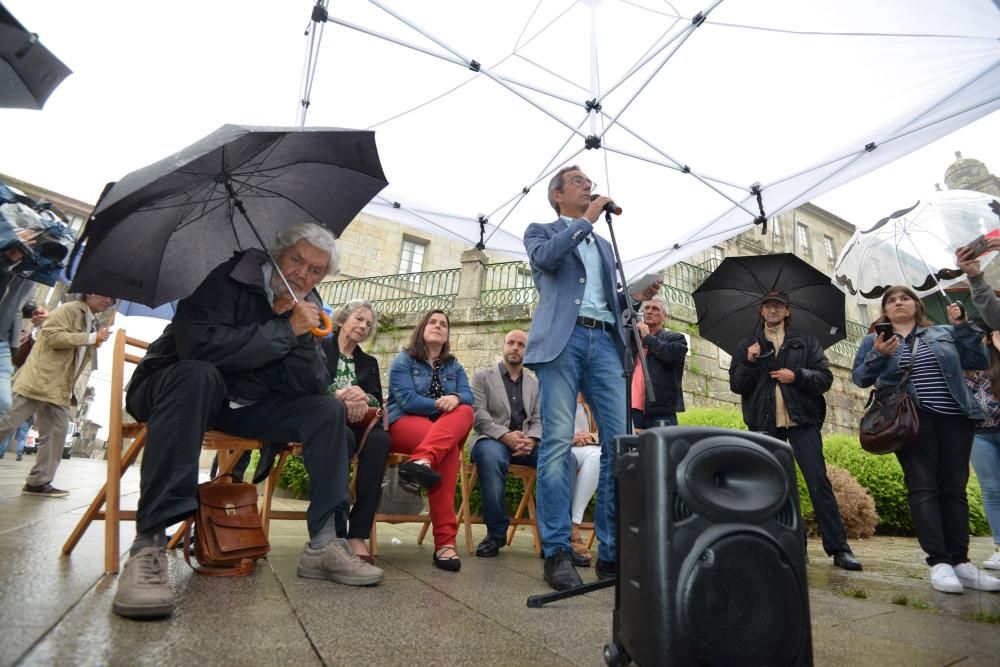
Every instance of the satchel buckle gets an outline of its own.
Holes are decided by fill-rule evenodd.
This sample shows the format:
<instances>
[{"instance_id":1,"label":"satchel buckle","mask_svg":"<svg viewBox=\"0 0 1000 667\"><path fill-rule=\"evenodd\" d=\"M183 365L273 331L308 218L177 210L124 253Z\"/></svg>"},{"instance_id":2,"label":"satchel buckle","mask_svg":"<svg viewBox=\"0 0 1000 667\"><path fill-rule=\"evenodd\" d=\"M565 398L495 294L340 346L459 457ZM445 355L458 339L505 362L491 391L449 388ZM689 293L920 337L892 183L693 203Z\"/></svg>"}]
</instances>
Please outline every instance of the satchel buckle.
<instances>
[{"instance_id":1,"label":"satchel buckle","mask_svg":"<svg viewBox=\"0 0 1000 667\"><path fill-rule=\"evenodd\" d=\"M236 508L234 504L230 503L226 503L225 507L225 511L227 516L232 516L236 515Z\"/></svg>"}]
</instances>

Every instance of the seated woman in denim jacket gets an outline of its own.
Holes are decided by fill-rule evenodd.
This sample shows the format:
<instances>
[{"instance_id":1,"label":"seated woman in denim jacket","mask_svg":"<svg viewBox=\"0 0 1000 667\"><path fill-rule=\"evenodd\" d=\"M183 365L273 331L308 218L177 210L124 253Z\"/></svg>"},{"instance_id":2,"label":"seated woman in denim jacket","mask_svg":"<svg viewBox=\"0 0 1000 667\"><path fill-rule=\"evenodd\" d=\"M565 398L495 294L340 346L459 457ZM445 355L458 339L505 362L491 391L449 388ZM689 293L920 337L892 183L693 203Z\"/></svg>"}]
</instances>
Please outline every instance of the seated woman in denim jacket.
<instances>
[{"instance_id":1,"label":"seated woman in denim jacket","mask_svg":"<svg viewBox=\"0 0 1000 667\"><path fill-rule=\"evenodd\" d=\"M462 447L474 422L473 396L464 368L451 353L449 347L449 319L442 310L431 310L423 316L411 335L409 344L392 362L389 374L389 395L387 404L391 442L393 451L410 454L410 460L399 467L400 479L417 483L428 488L428 497L435 544L433 565L448 571L459 571L461 564L454 546L457 532L454 498Z\"/></svg>"},{"instance_id":2,"label":"seated woman in denim jacket","mask_svg":"<svg viewBox=\"0 0 1000 667\"><path fill-rule=\"evenodd\" d=\"M909 506L919 543L926 553L932 587L941 592L960 593L967 587L985 590L1000 590L1000 582L976 569L968 560L968 505L966 495L970 454L976 425L984 416L979 405L972 397L964 380L963 369L974 370L988 367L988 353L982 342L983 332L960 317L961 311L956 303L948 308L949 325L931 326L925 315L924 305L910 287L893 286L882 296L882 321L893 324L894 335L885 339L869 333L861 342L853 365L852 380L859 387L898 385L903 371L913 363L907 390L917 405L920 423L918 441L895 453L904 472Z\"/></svg>"}]
</instances>

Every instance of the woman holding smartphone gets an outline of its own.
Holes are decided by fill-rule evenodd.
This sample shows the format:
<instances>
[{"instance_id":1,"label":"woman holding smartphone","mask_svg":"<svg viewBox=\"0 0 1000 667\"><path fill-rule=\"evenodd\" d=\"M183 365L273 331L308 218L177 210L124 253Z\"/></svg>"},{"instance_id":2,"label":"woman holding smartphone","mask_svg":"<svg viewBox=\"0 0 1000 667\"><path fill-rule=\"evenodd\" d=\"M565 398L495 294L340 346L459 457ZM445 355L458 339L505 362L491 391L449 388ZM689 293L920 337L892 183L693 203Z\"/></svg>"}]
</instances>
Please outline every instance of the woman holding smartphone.
<instances>
[{"instance_id":1,"label":"woman holding smartphone","mask_svg":"<svg viewBox=\"0 0 1000 667\"><path fill-rule=\"evenodd\" d=\"M985 369L990 360L982 340L983 332L966 321L958 303L948 307L949 325L931 325L926 317L923 303L909 287L893 285L882 297L882 316L875 326L877 333L868 334L860 344L853 367L852 380L860 387L897 385L905 369L911 368L907 389L917 406L920 424L917 441L896 452L908 492L908 503L920 546L926 552L932 588L941 592L962 593L965 587L991 591L1000 590L1000 580L980 571L968 561L968 506L966 494L970 455L976 424L984 418L983 411L968 389L962 371Z\"/></svg>"}]
</instances>

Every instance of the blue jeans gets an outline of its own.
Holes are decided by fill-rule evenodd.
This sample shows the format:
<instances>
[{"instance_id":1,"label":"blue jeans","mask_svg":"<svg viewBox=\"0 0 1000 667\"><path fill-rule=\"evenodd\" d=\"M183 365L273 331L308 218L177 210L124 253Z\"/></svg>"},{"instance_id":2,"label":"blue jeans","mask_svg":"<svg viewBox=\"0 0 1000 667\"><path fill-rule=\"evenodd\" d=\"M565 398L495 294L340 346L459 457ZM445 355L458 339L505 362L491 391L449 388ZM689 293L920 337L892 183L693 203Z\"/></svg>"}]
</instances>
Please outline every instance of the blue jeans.
<instances>
[{"instance_id":1,"label":"blue jeans","mask_svg":"<svg viewBox=\"0 0 1000 667\"><path fill-rule=\"evenodd\" d=\"M625 433L627 411L621 354L608 331L575 325L569 340L560 355L551 361L532 365L540 383L542 438L539 448L536 502L538 526L545 558L559 551L570 551L572 489L577 465L571 451L575 428L576 396L580 390L592 409L599 431L601 448L600 477L595 508L595 527L599 544L598 558L609 562L615 560L615 483L613 475L614 437Z\"/></svg>"},{"instance_id":2,"label":"blue jeans","mask_svg":"<svg viewBox=\"0 0 1000 667\"><path fill-rule=\"evenodd\" d=\"M12 439L16 440L17 444L17 455L22 456L26 445L26 436L33 423L33 418L24 421L16 431L7 436L0 444L0 456L4 456Z\"/></svg>"},{"instance_id":3,"label":"blue jeans","mask_svg":"<svg viewBox=\"0 0 1000 667\"><path fill-rule=\"evenodd\" d=\"M510 464L536 467L538 460L538 450L537 446L528 456L512 456L512 451L504 444L492 438L484 438L475 442L470 455L471 462L476 463L482 500L483 518L489 536L506 541L506 533L510 523L505 511L505 483Z\"/></svg>"},{"instance_id":4,"label":"blue jeans","mask_svg":"<svg viewBox=\"0 0 1000 667\"><path fill-rule=\"evenodd\" d=\"M995 544L1000 544L1000 433L977 433L974 439L971 457L972 465L980 484L986 516L989 523Z\"/></svg>"},{"instance_id":5,"label":"blue jeans","mask_svg":"<svg viewBox=\"0 0 1000 667\"><path fill-rule=\"evenodd\" d=\"M7 341L0 341L0 416L7 413L11 407L13 398L12 395L11 381L14 370L12 362L11 349Z\"/></svg>"}]
</instances>

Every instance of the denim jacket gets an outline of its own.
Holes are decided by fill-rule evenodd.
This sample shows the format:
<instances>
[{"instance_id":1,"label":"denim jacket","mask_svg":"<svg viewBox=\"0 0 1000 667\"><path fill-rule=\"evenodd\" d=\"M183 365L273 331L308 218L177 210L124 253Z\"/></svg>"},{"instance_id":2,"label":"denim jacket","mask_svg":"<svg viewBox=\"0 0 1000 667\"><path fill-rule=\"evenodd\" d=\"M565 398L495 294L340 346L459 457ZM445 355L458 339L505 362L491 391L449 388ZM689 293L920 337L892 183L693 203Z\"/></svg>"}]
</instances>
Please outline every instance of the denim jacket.
<instances>
[{"instance_id":1,"label":"denim jacket","mask_svg":"<svg viewBox=\"0 0 1000 667\"><path fill-rule=\"evenodd\" d=\"M434 405L435 401L426 395L430 388L432 369L428 362L415 359L407 351L402 351L394 358L389 371L389 393L387 403L388 418L390 424L406 414L410 414L436 418L441 414ZM455 358L442 365L439 375L445 395L450 394L456 395L462 403L472 405L474 400L465 370Z\"/></svg>"},{"instance_id":2,"label":"denim jacket","mask_svg":"<svg viewBox=\"0 0 1000 667\"><path fill-rule=\"evenodd\" d=\"M956 401L968 418L979 421L985 417L980 406L973 398L964 379L962 370L980 370L988 367L989 359L987 348L982 343L983 331L969 324L963 324L958 326L938 325L927 327L916 327L915 335L920 341L920 346L928 346L937 359L948 387ZM899 383L902 372L898 366L903 349L901 345L891 357L885 357L874 349L875 334L871 333L862 340L855 358L851 379L858 387L880 386L893 386ZM914 401L919 401L911 384L908 390Z\"/></svg>"}]
</instances>

